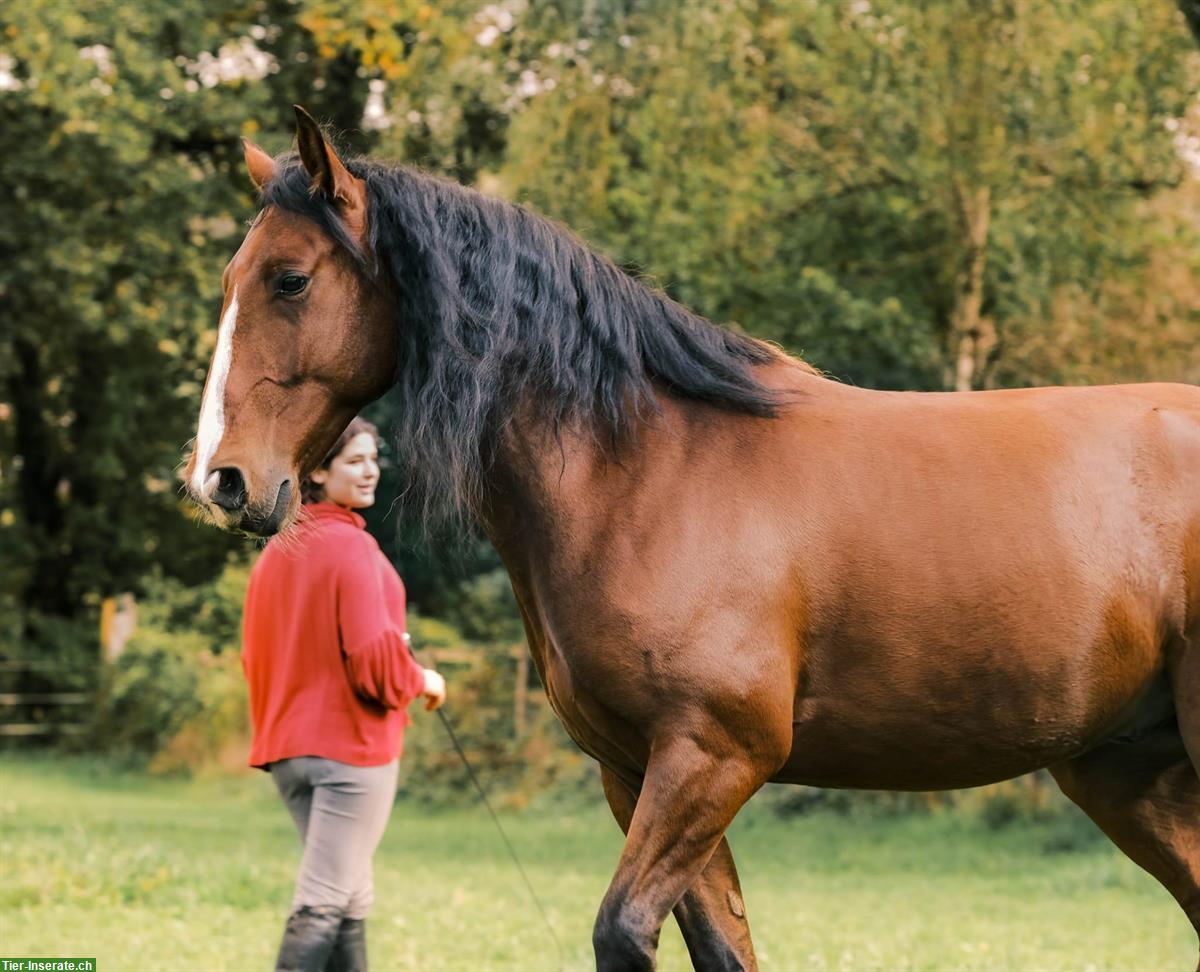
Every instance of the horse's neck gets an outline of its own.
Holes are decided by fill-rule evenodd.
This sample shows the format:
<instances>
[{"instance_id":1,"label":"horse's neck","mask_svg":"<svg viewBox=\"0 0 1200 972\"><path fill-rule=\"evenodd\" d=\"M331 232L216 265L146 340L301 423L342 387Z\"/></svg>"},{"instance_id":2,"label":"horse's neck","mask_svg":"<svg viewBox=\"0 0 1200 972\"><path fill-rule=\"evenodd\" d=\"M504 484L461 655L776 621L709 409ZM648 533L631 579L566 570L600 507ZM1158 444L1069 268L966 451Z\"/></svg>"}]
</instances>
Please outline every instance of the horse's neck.
<instances>
[{"instance_id":1,"label":"horse's neck","mask_svg":"<svg viewBox=\"0 0 1200 972\"><path fill-rule=\"evenodd\" d=\"M499 436L486 479L484 505L481 515L485 529L502 556L507 559L540 543L553 542L553 533L560 528L566 512L585 500L577 496L582 481L586 481L606 459L601 445L585 430L570 427L557 432L534 403L525 403L518 408Z\"/></svg>"},{"instance_id":2,"label":"horse's neck","mask_svg":"<svg viewBox=\"0 0 1200 972\"><path fill-rule=\"evenodd\" d=\"M632 402L627 410L630 424L615 442L609 429L570 425L556 432L544 406L529 399L518 405L500 433L486 479L481 518L486 532L512 572L517 563L527 563L531 572L588 562L595 557L594 541L620 524L621 529L637 531L641 524L654 523L659 506L677 502L679 484L706 475L728 480L728 457L739 455L748 439L777 434L775 422L676 397L658 387L657 408L643 405L637 418ZM783 357L756 370L758 378L788 399L815 400L817 395L841 390L799 360Z\"/></svg>"},{"instance_id":3,"label":"horse's neck","mask_svg":"<svg viewBox=\"0 0 1200 972\"><path fill-rule=\"evenodd\" d=\"M671 490L700 455L721 450L721 441L746 434L747 422L757 426L764 421L673 396L659 387L656 407L627 405L629 424L616 439L607 427L589 428L583 423L570 424L556 432L544 406L530 398L518 404L497 438L495 456L486 478L482 517L485 529L501 553L567 543L618 511L627 516L633 505L642 505ZM767 385L788 395L829 385L802 361L783 357L756 372Z\"/></svg>"},{"instance_id":4,"label":"horse's neck","mask_svg":"<svg viewBox=\"0 0 1200 972\"><path fill-rule=\"evenodd\" d=\"M565 465L552 429L536 420L535 410L521 408L501 432L484 481L482 503L476 512L484 531L504 565L526 625L528 641L541 677L546 682L544 633L545 627L538 595L537 573L560 546L564 520L561 508L563 492L556 479ZM576 445L574 439L562 445L573 452Z\"/></svg>"}]
</instances>

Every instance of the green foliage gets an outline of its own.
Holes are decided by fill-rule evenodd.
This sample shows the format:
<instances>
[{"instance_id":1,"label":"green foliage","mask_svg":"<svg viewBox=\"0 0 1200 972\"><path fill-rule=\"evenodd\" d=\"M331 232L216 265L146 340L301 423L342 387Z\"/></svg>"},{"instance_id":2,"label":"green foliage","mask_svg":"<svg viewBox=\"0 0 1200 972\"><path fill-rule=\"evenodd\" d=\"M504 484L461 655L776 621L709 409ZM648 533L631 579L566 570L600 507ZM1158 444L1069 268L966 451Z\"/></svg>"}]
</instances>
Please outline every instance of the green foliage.
<instances>
[{"instance_id":1,"label":"green foliage","mask_svg":"<svg viewBox=\"0 0 1200 972\"><path fill-rule=\"evenodd\" d=\"M537 78L541 88L512 122L501 186L578 229L619 259L653 269L671 293L716 319L730 319L807 355L814 364L864 385L922 388L954 386L964 365L967 382L1023 384L1050 371L1026 335L1072 328L1139 330L1144 323L1104 296L1115 280L1142 292L1162 284L1149 262L1166 220L1142 201L1185 184L1185 166L1173 135L1197 81L1198 57L1173 7L1057 0L1049 3L815 4L795 0L768 6L725 0L700 7L647 3L583 36L548 47ZM1184 315L1193 346L1200 327L1192 283L1169 307ZM1062 293L1084 293L1094 300L1060 317ZM1061 354L1054 380L1079 380L1083 373ZM1109 374L1138 376L1141 363L1123 355ZM805 294L819 281L818 296L853 295L812 309ZM1193 223L1185 259L1196 269L1197 233ZM1177 379L1193 374L1176 362Z\"/></svg>"},{"instance_id":2,"label":"green foliage","mask_svg":"<svg viewBox=\"0 0 1200 972\"><path fill-rule=\"evenodd\" d=\"M157 772L190 773L216 766L242 766L248 746L249 721L246 689L240 663L240 627L245 590L251 564L237 557L210 583L191 587L160 575L150 582L147 596L139 606L139 627L116 661L101 668L98 698L84 745Z\"/></svg>"},{"instance_id":3,"label":"green foliage","mask_svg":"<svg viewBox=\"0 0 1200 972\"><path fill-rule=\"evenodd\" d=\"M409 633L420 652L441 649L456 649L463 643L462 635L450 624L436 618L428 618L417 615L415 611L409 610L407 620Z\"/></svg>"},{"instance_id":4,"label":"green foliage","mask_svg":"<svg viewBox=\"0 0 1200 972\"><path fill-rule=\"evenodd\" d=\"M458 586L448 612L455 620L466 638L475 641L494 644L518 644L523 641L524 633L507 573L502 567L489 572L478 574Z\"/></svg>"},{"instance_id":5,"label":"green foliage","mask_svg":"<svg viewBox=\"0 0 1200 972\"><path fill-rule=\"evenodd\" d=\"M131 641L122 655L105 674L105 681L95 713L96 736L110 753L130 759L146 759L161 751L201 709L199 694L199 660L208 655L203 640L199 635L172 635L150 628L143 628Z\"/></svg>"},{"instance_id":6,"label":"green foliage","mask_svg":"<svg viewBox=\"0 0 1200 972\"><path fill-rule=\"evenodd\" d=\"M186 584L157 572L146 582L146 595L139 609L139 623L166 633L201 637L203 646L212 654L236 653L240 650L242 617L245 594L254 560L243 553L231 555L218 576L203 584Z\"/></svg>"}]
</instances>

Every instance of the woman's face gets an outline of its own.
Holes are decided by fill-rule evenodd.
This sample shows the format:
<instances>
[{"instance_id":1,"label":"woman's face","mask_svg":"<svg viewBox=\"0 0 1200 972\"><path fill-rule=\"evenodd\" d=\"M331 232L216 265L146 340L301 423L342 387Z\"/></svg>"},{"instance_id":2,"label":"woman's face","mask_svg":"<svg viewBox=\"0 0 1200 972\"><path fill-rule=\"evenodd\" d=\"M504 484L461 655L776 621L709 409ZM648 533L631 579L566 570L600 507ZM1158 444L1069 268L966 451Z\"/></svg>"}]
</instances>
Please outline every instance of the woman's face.
<instances>
[{"instance_id":1,"label":"woman's face","mask_svg":"<svg viewBox=\"0 0 1200 972\"><path fill-rule=\"evenodd\" d=\"M374 436L369 432L362 432L348 441L342 450L332 461L328 468L319 468L310 474L310 479L324 488L324 500L349 509L362 509L372 506L375 500L375 491L379 477L378 453Z\"/></svg>"}]
</instances>

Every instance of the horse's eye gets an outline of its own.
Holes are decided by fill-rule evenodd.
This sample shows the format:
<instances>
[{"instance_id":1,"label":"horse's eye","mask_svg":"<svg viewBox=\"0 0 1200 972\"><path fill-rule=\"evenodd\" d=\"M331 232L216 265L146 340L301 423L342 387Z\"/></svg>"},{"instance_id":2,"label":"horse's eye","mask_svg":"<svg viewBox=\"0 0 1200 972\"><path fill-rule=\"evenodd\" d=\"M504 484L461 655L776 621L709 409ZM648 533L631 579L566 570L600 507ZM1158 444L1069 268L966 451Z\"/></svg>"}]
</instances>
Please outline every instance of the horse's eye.
<instances>
[{"instance_id":1,"label":"horse's eye","mask_svg":"<svg viewBox=\"0 0 1200 972\"><path fill-rule=\"evenodd\" d=\"M277 291L280 295L287 296L296 296L303 292L307 286L309 278L303 274L297 273L286 273L279 280Z\"/></svg>"}]
</instances>

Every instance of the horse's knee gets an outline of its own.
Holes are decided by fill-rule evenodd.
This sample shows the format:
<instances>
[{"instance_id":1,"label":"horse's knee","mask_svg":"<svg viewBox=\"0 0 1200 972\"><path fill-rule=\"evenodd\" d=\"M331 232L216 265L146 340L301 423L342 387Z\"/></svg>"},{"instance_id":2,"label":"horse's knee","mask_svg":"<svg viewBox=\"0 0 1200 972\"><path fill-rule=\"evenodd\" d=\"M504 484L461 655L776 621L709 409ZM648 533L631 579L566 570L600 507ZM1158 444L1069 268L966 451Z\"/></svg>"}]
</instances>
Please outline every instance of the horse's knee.
<instances>
[{"instance_id":1,"label":"horse's knee","mask_svg":"<svg viewBox=\"0 0 1200 972\"><path fill-rule=\"evenodd\" d=\"M658 928L652 928L643 916L627 904L610 904L607 900L601 907L593 931L593 944L598 972L649 972L655 968L655 954L657 946Z\"/></svg>"}]
</instances>

